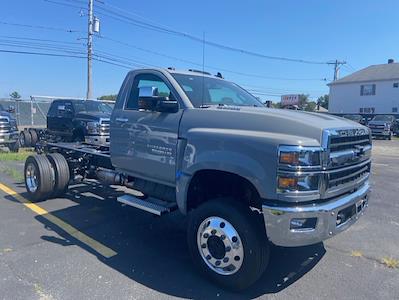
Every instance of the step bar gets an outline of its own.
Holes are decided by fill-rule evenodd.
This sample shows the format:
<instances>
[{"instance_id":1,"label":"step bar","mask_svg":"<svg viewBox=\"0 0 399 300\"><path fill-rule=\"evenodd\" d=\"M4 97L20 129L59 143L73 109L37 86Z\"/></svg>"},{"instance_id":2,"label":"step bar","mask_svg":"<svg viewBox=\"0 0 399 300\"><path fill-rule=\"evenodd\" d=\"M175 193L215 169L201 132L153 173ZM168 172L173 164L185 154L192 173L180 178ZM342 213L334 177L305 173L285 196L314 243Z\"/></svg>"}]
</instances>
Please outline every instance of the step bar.
<instances>
[{"instance_id":1,"label":"step bar","mask_svg":"<svg viewBox=\"0 0 399 300\"><path fill-rule=\"evenodd\" d=\"M168 213L176 209L176 204L172 203L168 203L164 201L156 199L151 199L143 200L138 198L131 195L122 195L124 196L117 197L117 201L124 204L143 210L156 215L160 216L166 213Z\"/></svg>"}]
</instances>

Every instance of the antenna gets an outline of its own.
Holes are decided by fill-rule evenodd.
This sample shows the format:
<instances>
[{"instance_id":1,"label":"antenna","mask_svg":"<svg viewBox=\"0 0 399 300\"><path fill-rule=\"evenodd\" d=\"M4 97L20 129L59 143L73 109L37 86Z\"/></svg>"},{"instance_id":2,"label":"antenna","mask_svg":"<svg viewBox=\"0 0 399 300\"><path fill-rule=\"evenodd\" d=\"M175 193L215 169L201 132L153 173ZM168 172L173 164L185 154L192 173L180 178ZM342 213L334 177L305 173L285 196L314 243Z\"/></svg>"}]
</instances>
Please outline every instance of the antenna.
<instances>
[{"instance_id":1,"label":"antenna","mask_svg":"<svg viewBox=\"0 0 399 300\"><path fill-rule=\"evenodd\" d=\"M205 106L204 105L204 97L205 93L204 89L205 89L204 85L205 77L205 43L205 32L203 32L203 40L202 63L202 92L201 103L201 107Z\"/></svg>"}]
</instances>

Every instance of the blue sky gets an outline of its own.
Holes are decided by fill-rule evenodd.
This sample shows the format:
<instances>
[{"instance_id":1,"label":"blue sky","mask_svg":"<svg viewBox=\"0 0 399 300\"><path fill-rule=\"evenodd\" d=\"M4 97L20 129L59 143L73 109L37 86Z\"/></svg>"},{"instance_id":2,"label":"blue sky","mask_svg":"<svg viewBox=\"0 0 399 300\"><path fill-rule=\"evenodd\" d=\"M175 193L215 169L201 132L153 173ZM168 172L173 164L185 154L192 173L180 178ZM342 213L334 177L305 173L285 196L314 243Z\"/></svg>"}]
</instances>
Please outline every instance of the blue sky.
<instances>
[{"instance_id":1,"label":"blue sky","mask_svg":"<svg viewBox=\"0 0 399 300\"><path fill-rule=\"evenodd\" d=\"M397 55L399 43L397 37L399 1L352 1L346 0L322 1L318 0L298 1L289 0L271 1L230 1L224 0L180 1L149 1L103 0L105 4L95 1L95 13L101 20L101 35L148 50L202 64L202 44L185 38L150 30L120 21L101 14L101 6L115 11L115 6L132 13L131 17L141 21L150 22L201 37L204 33L207 40L268 55L326 62L337 59L346 60L349 64L341 69L341 77L371 64L386 63L388 58L399 59ZM265 59L219 49L206 45L205 50L205 65L212 67L207 69L215 74L219 68L249 74L255 74L265 77L295 79L285 80L246 76L222 71L225 78L262 93L261 100L279 100L281 94L294 93L306 93L315 98L329 91L323 78L331 81L333 74L333 66L325 65L296 63ZM52 57L0 53L0 97L7 97L10 92L17 90L24 97L40 95L84 97L86 92L86 60L76 58ZM46 39L76 43L73 47L85 52L84 40L78 38L86 38L87 16L80 16L80 8L56 4L42 0L3 0L0 5L0 21L5 22L81 30L81 34L13 26L0 24L0 49L9 50L44 52L48 51L8 45L11 37ZM184 69L200 67L119 44L99 37L94 37L94 53L108 52L114 56L125 57L143 64ZM93 67L94 97L117 92L128 69L95 61ZM53 0L79 6L88 0Z\"/></svg>"}]
</instances>

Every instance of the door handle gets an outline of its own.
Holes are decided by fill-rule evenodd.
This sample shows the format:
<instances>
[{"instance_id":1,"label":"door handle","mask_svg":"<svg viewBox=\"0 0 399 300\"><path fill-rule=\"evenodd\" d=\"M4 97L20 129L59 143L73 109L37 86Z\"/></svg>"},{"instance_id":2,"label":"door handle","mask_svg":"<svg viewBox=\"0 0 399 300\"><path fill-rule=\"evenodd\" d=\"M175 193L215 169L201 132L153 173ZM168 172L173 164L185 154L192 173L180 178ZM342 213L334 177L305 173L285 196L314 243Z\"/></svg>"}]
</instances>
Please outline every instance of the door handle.
<instances>
[{"instance_id":1,"label":"door handle","mask_svg":"<svg viewBox=\"0 0 399 300\"><path fill-rule=\"evenodd\" d=\"M116 118L115 120L118 122L126 122L129 120L126 118Z\"/></svg>"}]
</instances>

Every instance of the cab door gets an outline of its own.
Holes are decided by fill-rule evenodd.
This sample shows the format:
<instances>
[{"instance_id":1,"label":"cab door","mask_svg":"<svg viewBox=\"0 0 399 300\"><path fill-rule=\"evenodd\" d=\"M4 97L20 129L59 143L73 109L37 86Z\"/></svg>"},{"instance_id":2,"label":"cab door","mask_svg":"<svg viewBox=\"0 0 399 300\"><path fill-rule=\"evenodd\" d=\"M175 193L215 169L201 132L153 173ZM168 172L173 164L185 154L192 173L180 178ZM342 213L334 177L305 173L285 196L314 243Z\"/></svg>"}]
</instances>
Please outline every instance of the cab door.
<instances>
[{"instance_id":1,"label":"cab door","mask_svg":"<svg viewBox=\"0 0 399 300\"><path fill-rule=\"evenodd\" d=\"M177 93L162 73L153 70L153 72L139 73L132 78L128 83L130 86L126 95L126 99L122 107L115 107L111 119L111 153L113 165L118 168L133 176L151 180L168 185L173 186L175 183L176 162L179 124L183 112L181 100L177 98ZM173 113L157 112L138 109L139 87L153 87L157 88L160 96L167 96L180 102L180 107L178 111Z\"/></svg>"}]
</instances>

